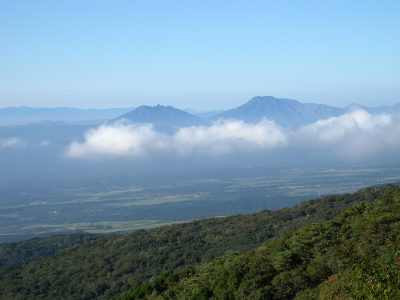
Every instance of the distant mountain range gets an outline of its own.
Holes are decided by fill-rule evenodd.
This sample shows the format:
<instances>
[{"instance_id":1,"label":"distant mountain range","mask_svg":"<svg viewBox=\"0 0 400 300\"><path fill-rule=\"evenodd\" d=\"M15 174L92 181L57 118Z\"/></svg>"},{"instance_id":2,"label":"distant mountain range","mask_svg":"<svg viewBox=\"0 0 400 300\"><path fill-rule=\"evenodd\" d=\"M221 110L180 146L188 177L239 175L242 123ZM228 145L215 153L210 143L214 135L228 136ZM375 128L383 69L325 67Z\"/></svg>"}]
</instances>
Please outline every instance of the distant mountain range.
<instances>
[{"instance_id":1,"label":"distant mountain range","mask_svg":"<svg viewBox=\"0 0 400 300\"><path fill-rule=\"evenodd\" d=\"M268 119L285 128L295 128L312 123L318 120L338 116L357 108L365 110L370 113L387 113L400 112L400 103L393 106L367 107L356 104L352 104L345 108L340 108L321 104L303 103L290 99L282 99L269 96L257 96L237 108L218 112L213 111L200 113L190 109L181 110L173 107L160 105L154 106L148 106L144 105L137 108L90 109L86 110L73 108L46 108L12 107L0 109L0 125L6 125L25 124L34 122L53 121L75 122L83 124L100 123L108 120L113 121L127 119L135 123L152 123L158 129L174 130L179 127L190 126L206 125L219 119L229 119L242 120L247 123L258 123L264 118Z\"/></svg>"},{"instance_id":2,"label":"distant mountain range","mask_svg":"<svg viewBox=\"0 0 400 300\"><path fill-rule=\"evenodd\" d=\"M9 125L22 125L45 121L61 121L73 123L90 124L94 124L103 122L121 115L134 109L133 107L127 108L94 109L83 109L62 107L50 108L38 108L21 106L23 107L12 107L0 108L0 126Z\"/></svg>"},{"instance_id":3,"label":"distant mountain range","mask_svg":"<svg viewBox=\"0 0 400 300\"><path fill-rule=\"evenodd\" d=\"M357 104L353 104L349 105L346 109L348 110L355 109L362 109L370 113L376 114L377 113L387 113L400 112L400 103L395 104L397 105L392 106L388 106L370 107L364 106Z\"/></svg>"},{"instance_id":4,"label":"distant mountain range","mask_svg":"<svg viewBox=\"0 0 400 300\"><path fill-rule=\"evenodd\" d=\"M190 113L191 109L186 109L187 112L177 109L171 106L141 106L136 109L117 118L114 120L127 119L135 123L152 123L159 127L164 127L175 128L185 126L207 125L214 121L221 119L229 119L242 120L247 123L257 123L264 119L272 120L277 124L286 128L297 128L304 125L310 124L318 120L325 119L342 115L354 109L363 109L371 113L391 113L395 111L400 111L400 103L392 107L387 107L383 106L375 108L361 106L356 104L353 104L345 108L338 108L322 104L306 103L301 103L295 100L275 98L271 96L266 96L262 97L258 96L253 98L246 103L236 108L218 113L212 113L201 118Z\"/></svg>"},{"instance_id":5,"label":"distant mountain range","mask_svg":"<svg viewBox=\"0 0 400 300\"><path fill-rule=\"evenodd\" d=\"M376 107L367 107L356 104L352 104L345 108L338 108L322 104L306 103L301 103L295 100L289 99L280 99L269 96L262 97L258 96L253 98L243 105L214 116L211 118L212 120L223 119L231 119L242 120L248 123L255 123L259 122L264 118L272 120L277 124L283 127L290 128L295 128L315 122L322 119L326 119L339 116L354 109L363 109L370 113L392 113L396 111L400 112L400 103L391 107L386 106Z\"/></svg>"},{"instance_id":6,"label":"distant mountain range","mask_svg":"<svg viewBox=\"0 0 400 300\"><path fill-rule=\"evenodd\" d=\"M225 110L211 111L197 111L193 109L187 108L183 110L195 116L197 116L203 119L207 119L213 117L218 114L225 112Z\"/></svg>"}]
</instances>

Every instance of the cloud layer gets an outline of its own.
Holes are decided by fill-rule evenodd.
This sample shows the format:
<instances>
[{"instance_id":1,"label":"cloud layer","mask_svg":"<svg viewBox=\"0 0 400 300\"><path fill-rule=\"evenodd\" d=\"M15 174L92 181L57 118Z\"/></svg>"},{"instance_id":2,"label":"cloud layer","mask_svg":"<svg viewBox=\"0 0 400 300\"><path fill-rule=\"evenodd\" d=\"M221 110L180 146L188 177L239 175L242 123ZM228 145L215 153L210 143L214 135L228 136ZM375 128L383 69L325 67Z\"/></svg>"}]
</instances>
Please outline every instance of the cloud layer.
<instances>
[{"instance_id":1,"label":"cloud layer","mask_svg":"<svg viewBox=\"0 0 400 300\"><path fill-rule=\"evenodd\" d=\"M387 150L390 151L400 146L400 125L398 116L393 116L386 114L372 115L363 110L356 110L341 116L318 121L310 125L301 128L293 134L294 136L293 140L298 144L305 142L311 145L322 148L333 148L338 156L354 159L364 158Z\"/></svg>"},{"instance_id":2,"label":"cloud layer","mask_svg":"<svg viewBox=\"0 0 400 300\"><path fill-rule=\"evenodd\" d=\"M265 120L257 124L246 124L242 121L219 121L208 127L203 126L182 128L173 135L168 135L156 132L150 124L135 124L123 122L119 122L112 124L104 124L97 128L89 131L85 134L85 142L81 143L75 142L70 145L67 152L67 157L80 158L87 158L103 156L116 157L130 157L160 154L169 154L184 155L196 153L201 153L213 155L218 155L237 150L254 149L269 149L284 146L287 142L287 138L282 129L273 122Z\"/></svg>"},{"instance_id":3,"label":"cloud layer","mask_svg":"<svg viewBox=\"0 0 400 300\"><path fill-rule=\"evenodd\" d=\"M0 147L3 148L7 148L24 147L25 145L25 144L21 138L17 137L8 137L10 138L0 140Z\"/></svg>"},{"instance_id":4,"label":"cloud layer","mask_svg":"<svg viewBox=\"0 0 400 300\"><path fill-rule=\"evenodd\" d=\"M78 158L86 158L104 156L120 157L127 156L139 156L156 154L170 151L171 145L170 138L153 130L152 125L148 124L141 125L131 124L124 122L118 122L114 124L104 124L97 128L89 130L85 135L85 142L81 143L75 142L70 145L68 151L68 156Z\"/></svg>"},{"instance_id":5,"label":"cloud layer","mask_svg":"<svg viewBox=\"0 0 400 300\"><path fill-rule=\"evenodd\" d=\"M209 126L186 127L179 129L174 135L168 135L157 132L150 124L136 124L121 122L110 124L104 124L87 132L83 143L75 142L70 145L67 150L67 156L71 158L126 157L139 157L164 154L169 155L187 155L194 154L221 155L226 153L283 148L290 148L294 150L298 147L314 149L336 149L335 152L339 155L351 157L363 157L377 153L382 150L393 149L400 147L400 125L399 118L385 114L377 115L372 115L362 110L357 110L341 116L318 121L295 131L288 131L278 126L272 121L264 120L256 124L247 124L242 121L230 120L221 120Z\"/></svg>"},{"instance_id":6,"label":"cloud layer","mask_svg":"<svg viewBox=\"0 0 400 300\"><path fill-rule=\"evenodd\" d=\"M287 144L287 138L283 129L279 127L272 121L264 120L256 124L247 124L242 121L223 121L221 120L208 127L201 126L197 127L190 127L182 128L172 137L174 150L180 154L186 154L198 151L210 154L223 154L227 152L231 152L236 150L257 149L270 149L283 146Z\"/></svg>"},{"instance_id":7,"label":"cloud layer","mask_svg":"<svg viewBox=\"0 0 400 300\"><path fill-rule=\"evenodd\" d=\"M381 131L389 127L392 123L392 117L386 114L376 115L372 115L363 110L357 110L341 116L318 121L310 125L302 127L299 132L310 139L322 143L329 144L342 141L349 137L353 137L361 134L366 135L374 136Z\"/></svg>"}]
</instances>

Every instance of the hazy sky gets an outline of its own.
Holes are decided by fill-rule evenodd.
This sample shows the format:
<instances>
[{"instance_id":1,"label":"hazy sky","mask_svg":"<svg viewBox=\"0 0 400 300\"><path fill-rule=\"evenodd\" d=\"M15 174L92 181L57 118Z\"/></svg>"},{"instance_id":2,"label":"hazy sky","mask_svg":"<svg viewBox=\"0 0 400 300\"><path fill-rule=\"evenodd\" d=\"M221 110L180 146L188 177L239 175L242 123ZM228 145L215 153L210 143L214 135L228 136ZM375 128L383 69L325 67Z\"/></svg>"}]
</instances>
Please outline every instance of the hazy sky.
<instances>
[{"instance_id":1,"label":"hazy sky","mask_svg":"<svg viewBox=\"0 0 400 300\"><path fill-rule=\"evenodd\" d=\"M169 104L179 108L192 108L200 110L233 108L244 103L255 95L295 99L301 102L323 103L343 107L354 102L368 106L391 105L400 102L400 1L337 0L333 1L203 1L157 1L47 0L0 0L0 107L15 106L55 107L64 106L85 108L134 107L141 105Z\"/></svg>"}]
</instances>

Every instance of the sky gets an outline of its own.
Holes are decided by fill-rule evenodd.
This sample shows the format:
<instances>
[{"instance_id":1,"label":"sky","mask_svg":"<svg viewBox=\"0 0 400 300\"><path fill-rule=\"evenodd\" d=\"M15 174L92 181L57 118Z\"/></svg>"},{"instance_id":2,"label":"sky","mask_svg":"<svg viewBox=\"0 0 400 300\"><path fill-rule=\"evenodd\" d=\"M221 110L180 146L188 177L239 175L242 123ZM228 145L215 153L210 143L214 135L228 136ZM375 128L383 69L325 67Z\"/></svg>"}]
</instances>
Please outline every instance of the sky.
<instances>
[{"instance_id":1,"label":"sky","mask_svg":"<svg viewBox=\"0 0 400 300\"><path fill-rule=\"evenodd\" d=\"M202 111L234 108L246 102L254 96L270 96L294 99L304 103L321 103L341 107L354 103L369 106L394 105L400 101L400 1L339 0L333 1L267 1L183 1L59 0L0 0L0 107L18 106L95 108L132 107L143 105L171 105L181 109L190 108Z\"/></svg>"}]
</instances>

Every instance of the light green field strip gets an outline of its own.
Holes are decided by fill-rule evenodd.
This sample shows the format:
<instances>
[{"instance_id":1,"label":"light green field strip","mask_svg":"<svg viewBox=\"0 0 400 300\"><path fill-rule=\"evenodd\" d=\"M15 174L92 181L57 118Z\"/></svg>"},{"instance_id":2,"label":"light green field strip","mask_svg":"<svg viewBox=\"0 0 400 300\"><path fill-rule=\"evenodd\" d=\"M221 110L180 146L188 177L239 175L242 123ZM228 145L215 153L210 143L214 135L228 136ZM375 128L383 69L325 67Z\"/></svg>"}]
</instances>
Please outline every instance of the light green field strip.
<instances>
[{"instance_id":1,"label":"light green field strip","mask_svg":"<svg viewBox=\"0 0 400 300\"><path fill-rule=\"evenodd\" d=\"M63 224L58 225L56 224L33 224L31 225L27 225L23 227L22 227L18 230L28 230L38 228L61 228L66 226Z\"/></svg>"},{"instance_id":2,"label":"light green field strip","mask_svg":"<svg viewBox=\"0 0 400 300\"><path fill-rule=\"evenodd\" d=\"M396 181L400 181L400 176L395 176L386 178L385 179L386 182L390 181L394 182ZM384 180L378 180L382 182Z\"/></svg>"},{"instance_id":3,"label":"light green field strip","mask_svg":"<svg viewBox=\"0 0 400 300\"><path fill-rule=\"evenodd\" d=\"M105 192L93 194L87 193L77 193L71 194L80 198L74 200L61 202L54 202L43 204L42 205L66 204L77 203L91 202L106 201L114 201L130 199L135 198L135 197L108 198L106 199L100 197L104 197L116 195L124 193L132 193L141 191L146 190L143 188L131 188L127 189L115 191ZM0 209L14 209L33 205L30 203L25 204L14 205L6 206L1 206ZM70 195L72 191L81 191L81 189L72 189L70 190L64 190L64 193Z\"/></svg>"},{"instance_id":4,"label":"light green field strip","mask_svg":"<svg viewBox=\"0 0 400 300\"><path fill-rule=\"evenodd\" d=\"M137 192L145 190L145 188L129 188L131 189L115 190L107 192L103 192L94 194L90 194L94 197L104 197L121 194L122 193L133 192Z\"/></svg>"},{"instance_id":5,"label":"light green field strip","mask_svg":"<svg viewBox=\"0 0 400 300\"><path fill-rule=\"evenodd\" d=\"M61 202L51 203L56 205L60 204L60 205L64 204L83 203L97 202L114 201L128 200L127 199L133 200L137 198L134 196L126 196L128 197L118 198L103 198L95 197L85 198L81 198L65 202Z\"/></svg>"},{"instance_id":6,"label":"light green field strip","mask_svg":"<svg viewBox=\"0 0 400 300\"><path fill-rule=\"evenodd\" d=\"M173 195L169 196L154 198L136 201L121 203L117 203L109 204L114 207L118 207L144 205L151 205L167 203L179 202L195 200L196 199L198 199L202 196L198 195L188 195L178 196Z\"/></svg>"},{"instance_id":7,"label":"light green field strip","mask_svg":"<svg viewBox=\"0 0 400 300\"><path fill-rule=\"evenodd\" d=\"M18 217L18 214L16 213L12 213L14 214L1 214L0 217L3 218L14 218Z\"/></svg>"},{"instance_id":8,"label":"light green field strip","mask_svg":"<svg viewBox=\"0 0 400 300\"><path fill-rule=\"evenodd\" d=\"M77 231L82 231L88 233L100 233L104 234L119 233L127 232L142 229L147 229L159 227L161 226L187 222L188 221L180 221L170 222L151 220L142 220L138 221L112 222L83 223L79 223L58 225L51 225L39 224L30 226L26 226L18 229L13 232L11 232L4 234L0 234L2 236L24 234L28 231L34 229L38 229L40 230L35 230L35 234L54 234L66 232Z\"/></svg>"},{"instance_id":9,"label":"light green field strip","mask_svg":"<svg viewBox=\"0 0 400 300\"><path fill-rule=\"evenodd\" d=\"M136 188L123 189L115 190L107 192L95 193L94 194L88 193L76 193L72 194L80 198L74 200L61 202L56 202L53 204L63 204L76 203L91 202L102 201L109 200L107 201L119 200L123 200L131 197L114 198L116 197L108 198L104 198L107 197L113 196L125 193L132 193L139 192L147 189L143 188L139 188L135 187ZM67 189L66 193L70 194Z\"/></svg>"},{"instance_id":10,"label":"light green field strip","mask_svg":"<svg viewBox=\"0 0 400 300\"><path fill-rule=\"evenodd\" d=\"M4 206L0 206L0 209L12 209L19 208L31 205L30 203L26 204L16 205Z\"/></svg>"}]
</instances>

